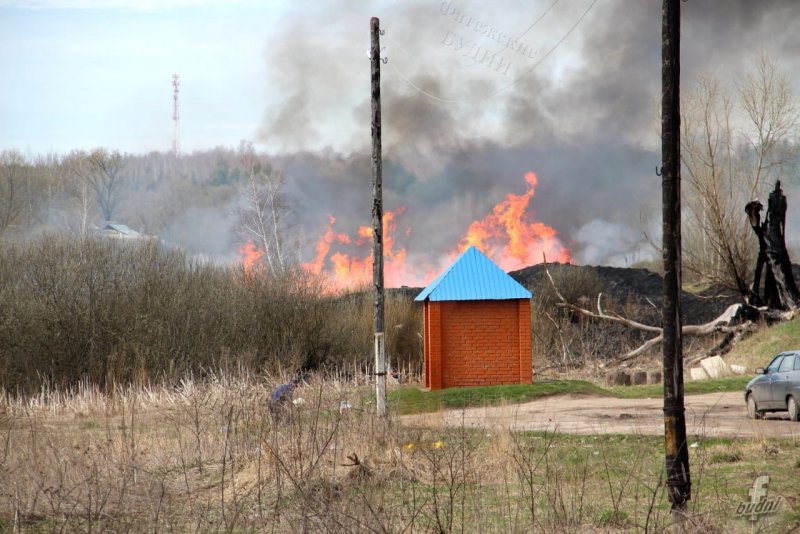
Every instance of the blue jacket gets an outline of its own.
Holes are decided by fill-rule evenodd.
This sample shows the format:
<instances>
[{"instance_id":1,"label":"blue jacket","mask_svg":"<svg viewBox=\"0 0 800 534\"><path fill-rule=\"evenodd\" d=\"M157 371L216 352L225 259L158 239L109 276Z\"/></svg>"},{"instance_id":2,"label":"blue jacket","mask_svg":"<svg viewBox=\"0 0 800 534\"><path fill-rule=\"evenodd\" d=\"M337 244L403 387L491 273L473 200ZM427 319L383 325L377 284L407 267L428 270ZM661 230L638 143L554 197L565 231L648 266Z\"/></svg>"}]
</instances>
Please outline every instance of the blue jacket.
<instances>
[{"instance_id":1,"label":"blue jacket","mask_svg":"<svg viewBox=\"0 0 800 534\"><path fill-rule=\"evenodd\" d=\"M270 399L270 404L285 403L290 402L293 395L293 392L296 387L296 385L292 383L285 383L277 387L272 393Z\"/></svg>"}]
</instances>

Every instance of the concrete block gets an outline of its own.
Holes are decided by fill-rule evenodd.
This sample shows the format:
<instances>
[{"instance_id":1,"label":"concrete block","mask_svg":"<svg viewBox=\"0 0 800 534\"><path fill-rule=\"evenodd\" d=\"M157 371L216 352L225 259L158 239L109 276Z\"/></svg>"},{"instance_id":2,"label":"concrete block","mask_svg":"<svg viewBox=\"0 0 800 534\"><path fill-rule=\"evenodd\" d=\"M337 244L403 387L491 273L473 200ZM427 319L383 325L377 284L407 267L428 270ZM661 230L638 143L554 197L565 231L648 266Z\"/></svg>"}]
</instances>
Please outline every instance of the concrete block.
<instances>
[{"instance_id":1,"label":"concrete block","mask_svg":"<svg viewBox=\"0 0 800 534\"><path fill-rule=\"evenodd\" d=\"M709 378L709 376L705 370L701 367L695 367L690 369L690 376L692 380L705 380Z\"/></svg>"},{"instance_id":2,"label":"concrete block","mask_svg":"<svg viewBox=\"0 0 800 534\"><path fill-rule=\"evenodd\" d=\"M606 384L609 386L627 386L631 385L631 376L626 371L618 370L609 373L606 378Z\"/></svg>"},{"instance_id":3,"label":"concrete block","mask_svg":"<svg viewBox=\"0 0 800 534\"><path fill-rule=\"evenodd\" d=\"M727 363L719 356L715 356L706 358L700 361L700 366L710 378L718 378L730 375L730 372Z\"/></svg>"},{"instance_id":4,"label":"concrete block","mask_svg":"<svg viewBox=\"0 0 800 534\"><path fill-rule=\"evenodd\" d=\"M653 370L647 372L647 384L656 384L661 383L662 379L662 371Z\"/></svg>"},{"instance_id":5,"label":"concrete block","mask_svg":"<svg viewBox=\"0 0 800 534\"><path fill-rule=\"evenodd\" d=\"M647 383L647 371L634 371L632 377L632 385L642 385Z\"/></svg>"},{"instance_id":6,"label":"concrete block","mask_svg":"<svg viewBox=\"0 0 800 534\"><path fill-rule=\"evenodd\" d=\"M740 365L736 364L733 364L729 366L729 367L732 373L738 375L742 375L747 374L747 370L745 366Z\"/></svg>"}]
</instances>

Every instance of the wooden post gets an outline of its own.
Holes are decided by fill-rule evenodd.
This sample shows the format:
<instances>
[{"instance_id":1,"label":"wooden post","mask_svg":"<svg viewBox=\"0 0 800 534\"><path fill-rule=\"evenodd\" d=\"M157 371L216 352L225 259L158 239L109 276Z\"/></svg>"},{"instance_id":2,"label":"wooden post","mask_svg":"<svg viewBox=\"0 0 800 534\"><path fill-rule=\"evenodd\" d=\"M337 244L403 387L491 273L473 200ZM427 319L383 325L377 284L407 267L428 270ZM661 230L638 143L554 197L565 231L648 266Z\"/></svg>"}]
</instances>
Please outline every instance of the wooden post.
<instances>
[{"instance_id":1,"label":"wooden post","mask_svg":"<svg viewBox=\"0 0 800 534\"><path fill-rule=\"evenodd\" d=\"M662 173L663 249L664 275L662 316L663 324L663 342L662 346L664 387L665 455L668 494L672 507L673 519L677 529L682 532L686 513L686 504L691 495L691 488L685 418L682 344L681 279L680 128L680 101L679 97L680 59L680 0L663 0L662 25Z\"/></svg>"},{"instance_id":2,"label":"wooden post","mask_svg":"<svg viewBox=\"0 0 800 534\"><path fill-rule=\"evenodd\" d=\"M382 165L381 142L380 70L380 48L379 41L380 31L378 17L372 17L370 22L371 40L371 104L372 118L371 122L372 142L373 218L373 274L374 296L374 336L377 415L387 416L386 401L386 371L384 321L384 277L382 211Z\"/></svg>"}]
</instances>

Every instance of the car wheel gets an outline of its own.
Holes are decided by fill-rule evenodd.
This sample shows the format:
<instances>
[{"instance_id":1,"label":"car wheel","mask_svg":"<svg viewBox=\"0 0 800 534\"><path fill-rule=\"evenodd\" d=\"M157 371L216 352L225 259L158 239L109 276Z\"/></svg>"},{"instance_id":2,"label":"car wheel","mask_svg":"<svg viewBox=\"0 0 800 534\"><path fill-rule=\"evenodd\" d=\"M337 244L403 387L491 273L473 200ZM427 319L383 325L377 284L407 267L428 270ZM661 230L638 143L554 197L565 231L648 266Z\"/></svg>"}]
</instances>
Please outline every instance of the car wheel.
<instances>
[{"instance_id":1,"label":"car wheel","mask_svg":"<svg viewBox=\"0 0 800 534\"><path fill-rule=\"evenodd\" d=\"M758 411L755 400L751 392L747 397L747 406L748 414L751 419L763 419L763 411Z\"/></svg>"},{"instance_id":2,"label":"car wheel","mask_svg":"<svg viewBox=\"0 0 800 534\"><path fill-rule=\"evenodd\" d=\"M789 396L787 402L787 408L789 413L789 417L791 421L795 421L796 422L800 420L800 408L798 405L798 403L793 396Z\"/></svg>"}]
</instances>

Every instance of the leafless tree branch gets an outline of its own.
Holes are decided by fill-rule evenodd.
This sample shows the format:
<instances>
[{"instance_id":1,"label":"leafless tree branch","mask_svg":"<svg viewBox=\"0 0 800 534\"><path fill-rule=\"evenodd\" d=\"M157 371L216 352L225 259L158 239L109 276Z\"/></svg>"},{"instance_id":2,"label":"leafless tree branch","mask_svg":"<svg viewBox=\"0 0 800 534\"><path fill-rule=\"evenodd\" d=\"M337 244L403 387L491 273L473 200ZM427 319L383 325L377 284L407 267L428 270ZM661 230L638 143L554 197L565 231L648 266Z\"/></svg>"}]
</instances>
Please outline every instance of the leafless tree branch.
<instances>
[{"instance_id":1,"label":"leafless tree branch","mask_svg":"<svg viewBox=\"0 0 800 534\"><path fill-rule=\"evenodd\" d=\"M545 257L544 259L544 271L559 301L556 305L569 310L585 317L620 324L626 327L656 334L656 336L648 340L644 344L629 352L616 358L616 361L625 361L640 356L663 341L663 329L659 327L648 325L614 314L605 313L602 308L602 293L598 294L597 303L597 313L585 308L571 303L566 300L557 287L549 271ZM704 324L698 325L683 325L682 330L683 336L702 337L717 333L737 334L751 328L752 324L749 320L740 324L733 324L738 318L742 309L742 304L732 304L720 316Z\"/></svg>"}]
</instances>

